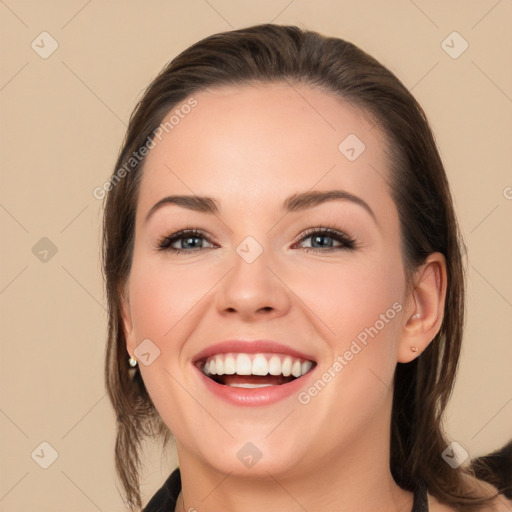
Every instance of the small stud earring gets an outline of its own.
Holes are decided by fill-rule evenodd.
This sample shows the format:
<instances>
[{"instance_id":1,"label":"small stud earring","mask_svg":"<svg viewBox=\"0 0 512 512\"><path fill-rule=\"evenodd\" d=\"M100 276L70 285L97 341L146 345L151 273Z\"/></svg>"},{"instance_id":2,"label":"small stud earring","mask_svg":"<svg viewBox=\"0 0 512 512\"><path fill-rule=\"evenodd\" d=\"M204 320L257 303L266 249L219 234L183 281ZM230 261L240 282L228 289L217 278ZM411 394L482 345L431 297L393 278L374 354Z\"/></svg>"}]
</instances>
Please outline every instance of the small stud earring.
<instances>
[{"instance_id":1,"label":"small stud earring","mask_svg":"<svg viewBox=\"0 0 512 512\"><path fill-rule=\"evenodd\" d=\"M136 359L131 356L130 356L128 360L129 366L133 368L135 368L136 367L138 363Z\"/></svg>"},{"instance_id":2,"label":"small stud earring","mask_svg":"<svg viewBox=\"0 0 512 512\"><path fill-rule=\"evenodd\" d=\"M419 348L415 346L412 346L411 349L412 352L418 352Z\"/></svg>"}]
</instances>

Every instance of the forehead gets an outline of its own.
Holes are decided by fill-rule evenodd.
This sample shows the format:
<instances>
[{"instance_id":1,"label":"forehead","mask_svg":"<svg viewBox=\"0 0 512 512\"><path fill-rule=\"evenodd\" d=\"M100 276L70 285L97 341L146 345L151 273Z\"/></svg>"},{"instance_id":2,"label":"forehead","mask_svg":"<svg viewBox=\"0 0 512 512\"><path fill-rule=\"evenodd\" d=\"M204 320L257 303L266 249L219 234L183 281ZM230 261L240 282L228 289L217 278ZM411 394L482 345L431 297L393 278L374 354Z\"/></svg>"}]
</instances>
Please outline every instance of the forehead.
<instances>
[{"instance_id":1,"label":"forehead","mask_svg":"<svg viewBox=\"0 0 512 512\"><path fill-rule=\"evenodd\" d=\"M164 117L160 139L154 138L156 144L146 158L139 197L139 210L146 211L160 198L169 194L194 194L218 197L221 202L237 201L246 207L269 205L294 192L315 189L341 188L374 202L389 194L385 185L389 167L386 152L386 139L369 114L322 90L299 84L259 84L233 87L225 87L199 92L175 107ZM182 108L188 102L193 108Z\"/></svg>"}]
</instances>

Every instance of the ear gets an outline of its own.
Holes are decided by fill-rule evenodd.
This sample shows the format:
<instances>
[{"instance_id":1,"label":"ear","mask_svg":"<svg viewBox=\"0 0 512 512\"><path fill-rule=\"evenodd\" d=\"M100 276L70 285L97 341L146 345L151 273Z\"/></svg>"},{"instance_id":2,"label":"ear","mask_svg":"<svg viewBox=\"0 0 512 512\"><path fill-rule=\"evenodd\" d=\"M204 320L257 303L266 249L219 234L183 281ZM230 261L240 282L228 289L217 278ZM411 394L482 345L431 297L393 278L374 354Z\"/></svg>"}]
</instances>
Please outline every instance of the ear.
<instances>
[{"instance_id":1,"label":"ear","mask_svg":"<svg viewBox=\"0 0 512 512\"><path fill-rule=\"evenodd\" d=\"M444 255L437 252L429 255L424 264L415 271L413 279L412 288L406 302L404 320L398 348L397 362L408 363L422 353L439 331L443 320L447 285L446 261ZM413 347L417 347L418 351L413 351Z\"/></svg>"},{"instance_id":2,"label":"ear","mask_svg":"<svg viewBox=\"0 0 512 512\"><path fill-rule=\"evenodd\" d=\"M136 346L135 340L135 336L131 312L128 291L128 283L122 288L120 295L121 297L121 301L120 308L121 306L122 326L127 348L127 352L133 357Z\"/></svg>"}]
</instances>

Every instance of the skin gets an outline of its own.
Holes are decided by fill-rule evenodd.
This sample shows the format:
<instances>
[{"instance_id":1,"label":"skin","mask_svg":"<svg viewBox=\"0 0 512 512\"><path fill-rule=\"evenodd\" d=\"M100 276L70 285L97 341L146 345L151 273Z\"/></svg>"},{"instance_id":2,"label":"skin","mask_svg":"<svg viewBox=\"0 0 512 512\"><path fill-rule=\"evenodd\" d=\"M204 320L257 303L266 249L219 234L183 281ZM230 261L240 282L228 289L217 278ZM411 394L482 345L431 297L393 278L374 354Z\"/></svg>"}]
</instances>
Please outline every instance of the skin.
<instances>
[{"instance_id":1,"label":"skin","mask_svg":"<svg viewBox=\"0 0 512 512\"><path fill-rule=\"evenodd\" d=\"M368 115L327 93L306 86L274 84L210 90L193 95L199 104L147 155L138 200L132 269L126 285L123 317L128 352L133 355L138 344L148 337L161 352L151 365L138 364L146 386L159 413L176 438L183 487L176 510L219 511L339 511L375 511L411 510L413 496L396 485L389 471L389 448L393 377L396 362L409 362L420 354L440 329L446 290L446 265L442 255L434 252L416 272L411 283L406 280L400 246L400 228L397 210L385 181L389 173L385 137ZM209 345L227 339L274 339L315 357L317 379L326 371L359 333L376 322L396 302L403 308L306 406L294 396L265 407L242 407L223 402L207 391L192 365L193 356ZM283 214L283 200L298 192L342 189L364 200L375 214L349 200L328 201L306 210ZM176 194L210 196L219 203L217 215L193 211L173 204L157 209L146 222L146 215L161 198ZM204 230L207 238L196 240L195 252L177 254L157 249L158 240L188 227ZM338 249L339 243L329 238L323 240L336 247L311 252L314 240L303 231L328 225L356 239L356 249ZM349 134L355 134L367 147L352 163L337 148ZM253 263L246 263L235 250L249 234L264 250ZM258 463L247 469L236 456L245 442L253 442L263 454ZM430 499L431 510L448 510Z\"/></svg>"}]
</instances>

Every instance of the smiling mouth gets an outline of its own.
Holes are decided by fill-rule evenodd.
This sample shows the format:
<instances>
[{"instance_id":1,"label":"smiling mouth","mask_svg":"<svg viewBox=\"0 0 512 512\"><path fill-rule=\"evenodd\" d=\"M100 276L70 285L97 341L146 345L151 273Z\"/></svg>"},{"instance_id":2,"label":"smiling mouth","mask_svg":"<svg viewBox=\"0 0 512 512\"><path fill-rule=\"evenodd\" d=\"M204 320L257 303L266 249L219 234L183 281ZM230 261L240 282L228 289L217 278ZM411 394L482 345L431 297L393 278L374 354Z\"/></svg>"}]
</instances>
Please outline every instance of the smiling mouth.
<instances>
[{"instance_id":1,"label":"smiling mouth","mask_svg":"<svg viewBox=\"0 0 512 512\"><path fill-rule=\"evenodd\" d=\"M254 354L244 353L224 353L211 356L198 362L197 366L205 376L217 383L226 386L244 388L254 388L283 385L301 378L312 370L317 364L313 361L296 358L285 354L267 353L258 353Z\"/></svg>"}]
</instances>

